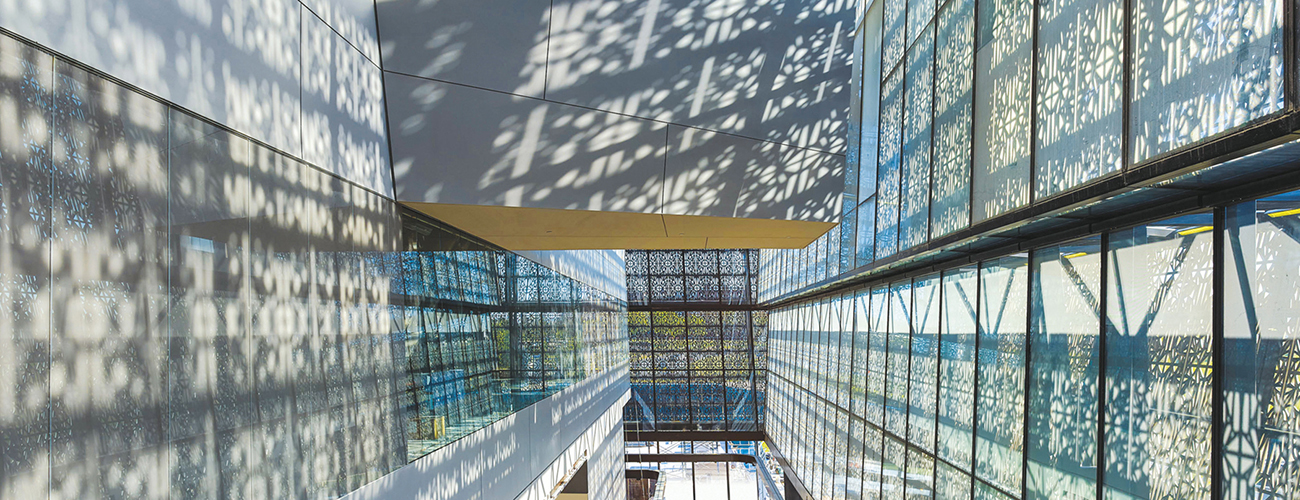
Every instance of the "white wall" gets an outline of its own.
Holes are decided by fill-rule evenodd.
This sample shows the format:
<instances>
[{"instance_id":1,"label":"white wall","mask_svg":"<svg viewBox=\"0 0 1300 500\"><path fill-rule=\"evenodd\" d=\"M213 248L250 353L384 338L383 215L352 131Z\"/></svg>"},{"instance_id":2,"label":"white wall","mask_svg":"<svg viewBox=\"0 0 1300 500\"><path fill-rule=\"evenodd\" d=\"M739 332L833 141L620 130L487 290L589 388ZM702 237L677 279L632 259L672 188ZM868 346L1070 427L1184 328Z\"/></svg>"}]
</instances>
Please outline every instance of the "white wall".
<instances>
[{"instance_id":1,"label":"white wall","mask_svg":"<svg viewBox=\"0 0 1300 500\"><path fill-rule=\"evenodd\" d=\"M0 26L71 58L267 144L388 196L392 191L373 0L139 0L7 0L0 3Z\"/></svg>"},{"instance_id":2,"label":"white wall","mask_svg":"<svg viewBox=\"0 0 1300 500\"><path fill-rule=\"evenodd\" d=\"M377 5L391 121L394 167L400 201L828 221L838 217L843 170L855 2L844 0L379 0Z\"/></svg>"},{"instance_id":3,"label":"white wall","mask_svg":"<svg viewBox=\"0 0 1300 500\"><path fill-rule=\"evenodd\" d=\"M583 381L481 430L469 435L347 495L350 500L386 499L457 500L543 499L572 473L575 464L580 465L583 457L592 456L613 433L621 436L622 408L629 397L627 371L625 367L608 371L601 376Z\"/></svg>"}]
</instances>

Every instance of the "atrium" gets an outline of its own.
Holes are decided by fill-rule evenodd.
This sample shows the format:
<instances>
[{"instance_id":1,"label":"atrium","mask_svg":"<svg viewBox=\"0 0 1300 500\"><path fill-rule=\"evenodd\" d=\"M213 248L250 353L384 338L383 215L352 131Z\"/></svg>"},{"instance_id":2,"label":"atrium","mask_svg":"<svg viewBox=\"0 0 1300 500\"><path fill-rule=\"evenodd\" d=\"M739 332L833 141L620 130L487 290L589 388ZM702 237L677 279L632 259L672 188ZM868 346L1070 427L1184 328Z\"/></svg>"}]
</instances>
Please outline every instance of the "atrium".
<instances>
[{"instance_id":1,"label":"atrium","mask_svg":"<svg viewBox=\"0 0 1300 500\"><path fill-rule=\"evenodd\" d=\"M1300 499L1300 143L1300 7L1280 0L2 0L0 4L0 499L793 500Z\"/></svg>"}]
</instances>

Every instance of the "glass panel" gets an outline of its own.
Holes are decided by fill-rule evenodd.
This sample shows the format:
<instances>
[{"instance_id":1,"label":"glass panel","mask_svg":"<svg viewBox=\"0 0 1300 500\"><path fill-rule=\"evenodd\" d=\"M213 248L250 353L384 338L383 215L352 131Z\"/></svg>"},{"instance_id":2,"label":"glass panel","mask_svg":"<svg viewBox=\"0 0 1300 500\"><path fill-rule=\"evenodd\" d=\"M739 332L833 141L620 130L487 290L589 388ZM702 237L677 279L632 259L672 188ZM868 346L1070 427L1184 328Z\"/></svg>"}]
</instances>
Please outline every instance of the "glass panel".
<instances>
[{"instance_id":1,"label":"glass panel","mask_svg":"<svg viewBox=\"0 0 1300 500\"><path fill-rule=\"evenodd\" d=\"M1037 86L1035 196L1041 199L1121 168L1123 61L1123 0L1095 0L1088 2L1052 2L1040 4L1039 15Z\"/></svg>"},{"instance_id":2,"label":"glass panel","mask_svg":"<svg viewBox=\"0 0 1300 500\"><path fill-rule=\"evenodd\" d=\"M1107 274L1106 402L1105 427L1130 431L1105 433L1104 481L1107 495L1122 498L1209 498L1211 401L1211 296L1213 237L1212 214L1196 214L1111 233Z\"/></svg>"},{"instance_id":3,"label":"glass panel","mask_svg":"<svg viewBox=\"0 0 1300 500\"><path fill-rule=\"evenodd\" d=\"M974 194L974 220L978 222L998 215L1029 202L1031 89L1032 21L1033 2L1025 0L986 0L978 3L978 22L976 37L976 91L974 136L975 146L973 186Z\"/></svg>"},{"instance_id":4,"label":"glass panel","mask_svg":"<svg viewBox=\"0 0 1300 500\"><path fill-rule=\"evenodd\" d=\"M883 477L884 435L878 427L868 424L865 430L864 445L863 476L863 499L878 499L882 498Z\"/></svg>"},{"instance_id":5,"label":"glass panel","mask_svg":"<svg viewBox=\"0 0 1300 500\"><path fill-rule=\"evenodd\" d=\"M17 318L19 353L3 348L6 371L16 353L32 364L28 373L49 371L49 379L5 379L4 384L40 385L20 388L31 400L5 399L4 407L17 407L25 422L0 418L0 445L17 470L48 467L30 454L47 443L52 453L51 488L60 495L85 499L132 488L161 492L167 486L165 452L168 251L167 110L163 105L60 61L55 67L52 151L44 138L30 137L33 132L50 129L36 101L19 105L29 116L9 117L29 130L7 130L6 143L29 139L22 152L6 147L22 164L3 163L2 185L13 179L10 189L52 188L44 194L14 192L4 197L22 198L12 209L34 208L47 199L52 205L10 217L29 219L14 226L15 268L0 270L0 275L19 282L0 286L4 296L26 296L14 306L35 299L28 313L44 312L46 325L33 329L27 318ZM222 390L219 403L245 417L258 409L250 404L232 406L232 399L250 396L251 380L238 378L246 384ZM22 282L43 283L47 279L24 276L45 266L33 257L47 230L48 237L49 287L40 291ZM49 69L23 60L6 44L3 49L10 65L30 66L9 75L33 78ZM41 98L43 82L27 81L5 99L5 107L18 106L15 97ZM45 437L31 435L29 425L43 416L35 411L49 390L49 419ZM49 359L28 359L44 342L32 343L38 331L48 335ZM222 474L224 482L251 478L252 471L240 470ZM241 420L256 427L238 434L247 439L258 439L256 418ZM243 323L221 332L234 337L247 333ZM243 305L235 291L230 302L236 309ZM233 173L237 180L247 180L247 170ZM41 171L52 166L52 185ZM234 283L239 284L246 273L238 269ZM33 158L41 149L53 157ZM123 474L101 473L94 465ZM273 405L282 418L285 406ZM10 487L6 469L2 483ZM233 317L247 319L240 310Z\"/></svg>"},{"instance_id":6,"label":"glass panel","mask_svg":"<svg viewBox=\"0 0 1300 500\"><path fill-rule=\"evenodd\" d=\"M965 472L971 469L975 406L974 395L975 378L977 283L978 276L976 267L969 267L944 273L942 299L943 303L941 336L938 420L938 457L949 461Z\"/></svg>"},{"instance_id":7,"label":"glass panel","mask_svg":"<svg viewBox=\"0 0 1300 500\"><path fill-rule=\"evenodd\" d=\"M914 311L912 322L911 354L908 439L910 444L930 453L935 451L935 421L937 402L938 353L940 306L940 279L938 274L915 279L913 291Z\"/></svg>"},{"instance_id":8,"label":"glass panel","mask_svg":"<svg viewBox=\"0 0 1300 500\"><path fill-rule=\"evenodd\" d=\"M865 17L862 39L863 49L863 63L860 74L862 103L861 114L860 159L856 200L860 203L876 193L877 166L879 151L881 88L881 66L883 2L873 2Z\"/></svg>"},{"instance_id":9,"label":"glass panel","mask_svg":"<svg viewBox=\"0 0 1300 500\"><path fill-rule=\"evenodd\" d=\"M863 289L856 292L853 301L853 322L854 328L851 399L850 410L852 414L861 418L866 417L867 382L869 374L870 338L869 318L870 298L869 291Z\"/></svg>"},{"instance_id":10,"label":"glass panel","mask_svg":"<svg viewBox=\"0 0 1300 500\"><path fill-rule=\"evenodd\" d=\"M663 488L666 498L689 500L694 500L695 494L693 468L693 463L671 462L662 462L660 466L660 473L659 484L656 489Z\"/></svg>"},{"instance_id":11,"label":"glass panel","mask_svg":"<svg viewBox=\"0 0 1300 500\"><path fill-rule=\"evenodd\" d=\"M936 500L969 500L971 496L972 479L969 474L956 469L941 461L936 462L935 496Z\"/></svg>"},{"instance_id":12,"label":"glass panel","mask_svg":"<svg viewBox=\"0 0 1300 500\"><path fill-rule=\"evenodd\" d=\"M896 499L905 497L906 486L904 473L907 451L904 443L892 437L885 436L884 459L881 466L883 479L882 490L882 499Z\"/></svg>"},{"instance_id":13,"label":"glass panel","mask_svg":"<svg viewBox=\"0 0 1300 500\"><path fill-rule=\"evenodd\" d=\"M1300 221L1300 193L1293 192L1235 206L1228 209L1225 277L1224 376L1225 459L1222 465L1225 482L1224 498L1232 499L1293 497L1300 493L1300 419L1296 411L1299 380L1294 374L1300 363L1300 352L1296 351L1297 324L1295 313L1300 307L1295 285L1300 262L1300 243L1294 230Z\"/></svg>"},{"instance_id":14,"label":"glass panel","mask_svg":"<svg viewBox=\"0 0 1300 500\"><path fill-rule=\"evenodd\" d=\"M932 456L922 453L915 449L909 449L908 454L906 478L906 499L929 499L934 497L934 460Z\"/></svg>"},{"instance_id":15,"label":"glass panel","mask_svg":"<svg viewBox=\"0 0 1300 500\"><path fill-rule=\"evenodd\" d=\"M248 231L247 186L251 152L249 142L191 117L173 111L171 122L171 250L172 254L169 359L169 421L167 429L175 470L171 490L189 495L216 495L216 489L244 483L229 460L240 431L252 425L256 415L249 377L245 291ZM312 354L321 356L316 374L325 384L305 400L321 405L318 410L342 401L339 377L328 377L328 373L344 373L327 355L339 328L339 302L319 300L316 305L318 345ZM318 448L341 443L325 434L325 414L311 413L299 435L316 437L314 442L299 441L301 454L315 457ZM337 285L318 287L321 298L338 298ZM319 484L317 493L338 494L337 488ZM206 468L221 461L217 475ZM323 475L333 475L342 471L335 469L319 471ZM338 277L331 265L326 276ZM336 227L327 222L321 226Z\"/></svg>"},{"instance_id":16,"label":"glass panel","mask_svg":"<svg viewBox=\"0 0 1300 500\"><path fill-rule=\"evenodd\" d=\"M934 30L932 26L928 26L906 56L906 89L902 160L902 178L899 231L899 250L906 249L926 242L929 234L929 215L931 156L931 129L933 112L934 78ZM932 0L922 0L926 3L933 9Z\"/></svg>"},{"instance_id":17,"label":"glass panel","mask_svg":"<svg viewBox=\"0 0 1300 500\"><path fill-rule=\"evenodd\" d=\"M1142 0L1133 3L1134 42L1131 121L1133 157L1135 163L1198 141L1281 109L1283 105L1282 60L1283 53L1282 2L1263 0L1212 0L1172 3L1161 0Z\"/></svg>"},{"instance_id":18,"label":"glass panel","mask_svg":"<svg viewBox=\"0 0 1300 500\"><path fill-rule=\"evenodd\" d=\"M1031 313L1028 421L1028 499L1093 497L1096 491L1097 405L1099 313L1101 262L1100 237L1094 237L1033 252L1032 309Z\"/></svg>"},{"instance_id":19,"label":"glass panel","mask_svg":"<svg viewBox=\"0 0 1300 500\"><path fill-rule=\"evenodd\" d=\"M845 489L845 499L850 500L862 500L863 496L863 463L864 423L860 418L851 417L849 434L848 435L846 464L847 474Z\"/></svg>"},{"instance_id":20,"label":"glass panel","mask_svg":"<svg viewBox=\"0 0 1300 500\"><path fill-rule=\"evenodd\" d=\"M888 288L884 286L877 286L870 291L870 350L868 365L866 420L870 423L883 427L885 423L885 373L888 366L889 353L887 344L889 337L887 320L890 306Z\"/></svg>"},{"instance_id":21,"label":"glass panel","mask_svg":"<svg viewBox=\"0 0 1300 500\"><path fill-rule=\"evenodd\" d=\"M908 0L907 5L907 38L909 46L915 42L919 37L924 36L924 30L935 14L936 0Z\"/></svg>"},{"instance_id":22,"label":"glass panel","mask_svg":"<svg viewBox=\"0 0 1300 500\"><path fill-rule=\"evenodd\" d=\"M910 281L891 285L889 296L888 362L886 388L885 430L898 436L907 436L907 414L909 371L911 298L912 294Z\"/></svg>"},{"instance_id":23,"label":"glass panel","mask_svg":"<svg viewBox=\"0 0 1300 500\"><path fill-rule=\"evenodd\" d=\"M698 497L714 499L727 498L728 492L728 468L726 463L718 462L700 462L694 464L693 468L695 485L695 493Z\"/></svg>"},{"instance_id":24,"label":"glass panel","mask_svg":"<svg viewBox=\"0 0 1300 500\"><path fill-rule=\"evenodd\" d=\"M53 59L6 36L0 36L0 94L5 100L0 111L0 167L0 341L5 362L0 364L0 377L8 381L49 380L51 348L47 317L40 313L50 296L50 278L51 170L49 154L52 122ZM0 488L0 496L16 497L25 492L45 492L49 484L49 384L0 383L0 398L10 403L0 404L0 420L8 428L0 452L0 469L6 478Z\"/></svg>"},{"instance_id":25,"label":"glass panel","mask_svg":"<svg viewBox=\"0 0 1300 500\"><path fill-rule=\"evenodd\" d=\"M875 259L875 252L874 245L876 234L876 197L872 196L862 203L857 211L856 236L856 247L857 251L856 260L856 265L860 267L868 264Z\"/></svg>"},{"instance_id":26,"label":"glass panel","mask_svg":"<svg viewBox=\"0 0 1300 500\"><path fill-rule=\"evenodd\" d=\"M759 500L759 494L758 469L754 464L735 462L726 463L728 478L728 500Z\"/></svg>"},{"instance_id":27,"label":"glass panel","mask_svg":"<svg viewBox=\"0 0 1300 500\"><path fill-rule=\"evenodd\" d=\"M936 238L967 226L970 218L971 143L971 123L972 115L971 90L973 65L974 19L975 0L949 0L940 11L937 22L934 112L934 135L933 198L931 210L931 236Z\"/></svg>"},{"instance_id":28,"label":"glass panel","mask_svg":"<svg viewBox=\"0 0 1300 500\"><path fill-rule=\"evenodd\" d=\"M894 254L898 249L898 231L900 200L901 141L903 136L903 115L904 107L902 75L901 69L892 75L884 82L881 95L882 100L880 153L878 177L875 231L875 259L881 259Z\"/></svg>"},{"instance_id":29,"label":"glass panel","mask_svg":"<svg viewBox=\"0 0 1300 500\"><path fill-rule=\"evenodd\" d=\"M884 31L884 45L882 54L883 68L887 73L902 59L905 47L905 12L907 5L907 0L884 0L884 17L883 21Z\"/></svg>"},{"instance_id":30,"label":"glass panel","mask_svg":"<svg viewBox=\"0 0 1300 500\"><path fill-rule=\"evenodd\" d=\"M1024 352L1027 322L1028 289L1027 256L1022 254L985 262L980 269L980 328L978 340L978 367L976 455L975 476L1007 491L1019 492L1021 488L1024 412Z\"/></svg>"}]
</instances>

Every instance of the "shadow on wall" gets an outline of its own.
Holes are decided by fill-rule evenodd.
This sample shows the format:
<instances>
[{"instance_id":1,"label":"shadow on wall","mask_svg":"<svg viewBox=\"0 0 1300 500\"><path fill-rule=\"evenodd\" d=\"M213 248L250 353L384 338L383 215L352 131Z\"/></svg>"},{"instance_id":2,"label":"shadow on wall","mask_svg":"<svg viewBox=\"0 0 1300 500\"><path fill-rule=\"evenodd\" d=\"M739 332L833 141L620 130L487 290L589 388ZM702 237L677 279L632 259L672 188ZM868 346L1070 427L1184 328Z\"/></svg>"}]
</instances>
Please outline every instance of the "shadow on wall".
<instances>
[{"instance_id":1,"label":"shadow on wall","mask_svg":"<svg viewBox=\"0 0 1300 500\"><path fill-rule=\"evenodd\" d=\"M19 0L0 4L0 25L90 66L383 194L392 195L386 139L382 82L378 63L373 8L369 1L353 0L367 9L312 0L309 8L294 0L141 1L137 0Z\"/></svg>"},{"instance_id":2,"label":"shadow on wall","mask_svg":"<svg viewBox=\"0 0 1300 500\"><path fill-rule=\"evenodd\" d=\"M831 220L838 216L848 102L853 6L849 1L802 2L766 0L573 0L479 3L411 0L379 3L392 122L395 174L399 180L399 199L410 201L741 217Z\"/></svg>"},{"instance_id":3,"label":"shadow on wall","mask_svg":"<svg viewBox=\"0 0 1300 500\"><path fill-rule=\"evenodd\" d=\"M404 464L404 432L394 397L397 369L388 301L394 268L385 257L398 251L396 207L389 201L5 37L0 37L0 222L0 402L0 496L5 498L196 497L236 496L269 498L337 496Z\"/></svg>"}]
</instances>

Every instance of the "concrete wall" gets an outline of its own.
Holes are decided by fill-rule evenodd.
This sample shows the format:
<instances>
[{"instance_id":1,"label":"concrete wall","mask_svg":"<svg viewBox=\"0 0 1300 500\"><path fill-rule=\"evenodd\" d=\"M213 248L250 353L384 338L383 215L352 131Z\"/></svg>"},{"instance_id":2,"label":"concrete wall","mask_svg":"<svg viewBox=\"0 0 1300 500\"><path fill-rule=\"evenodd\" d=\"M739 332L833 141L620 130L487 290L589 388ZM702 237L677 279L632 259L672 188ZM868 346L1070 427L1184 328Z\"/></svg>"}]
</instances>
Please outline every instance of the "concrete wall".
<instances>
[{"instance_id":1,"label":"concrete wall","mask_svg":"<svg viewBox=\"0 0 1300 500\"><path fill-rule=\"evenodd\" d=\"M372 0L11 0L0 3L0 26L180 106L385 195L393 195L374 4Z\"/></svg>"},{"instance_id":2,"label":"concrete wall","mask_svg":"<svg viewBox=\"0 0 1300 500\"><path fill-rule=\"evenodd\" d=\"M832 221L839 215L854 17L855 2L840 0L813 2L765 0L380 0L377 5L390 116L398 199L418 202L686 215Z\"/></svg>"},{"instance_id":3,"label":"concrete wall","mask_svg":"<svg viewBox=\"0 0 1300 500\"><path fill-rule=\"evenodd\" d=\"M459 440L345 496L349 500L385 499L456 500L544 499L553 497L552 493L585 459L609 444L604 444L615 436L621 437L622 408L629 396L627 372L625 367L576 384L540 402ZM620 466L606 459L594 471L609 477L609 469ZM592 488L602 488L601 481L593 481Z\"/></svg>"}]
</instances>

